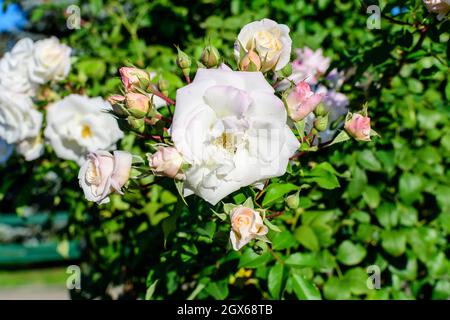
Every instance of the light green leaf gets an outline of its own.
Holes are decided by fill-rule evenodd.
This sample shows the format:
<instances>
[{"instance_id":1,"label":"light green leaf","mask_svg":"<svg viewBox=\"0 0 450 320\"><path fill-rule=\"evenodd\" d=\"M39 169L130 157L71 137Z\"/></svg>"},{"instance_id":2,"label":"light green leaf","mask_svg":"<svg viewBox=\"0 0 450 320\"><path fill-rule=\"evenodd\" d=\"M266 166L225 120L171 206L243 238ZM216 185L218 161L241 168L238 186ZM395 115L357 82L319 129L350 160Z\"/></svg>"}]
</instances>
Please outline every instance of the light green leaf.
<instances>
[{"instance_id":1,"label":"light green leaf","mask_svg":"<svg viewBox=\"0 0 450 320\"><path fill-rule=\"evenodd\" d=\"M303 300L321 300L321 297L320 292L317 288L311 281L306 279L302 276L297 274L294 274L291 278L294 291L298 299Z\"/></svg>"},{"instance_id":2,"label":"light green leaf","mask_svg":"<svg viewBox=\"0 0 450 320\"><path fill-rule=\"evenodd\" d=\"M268 207L275 203L277 201L281 199L286 194L295 190L299 190L297 186L289 183L271 183L267 188L262 205L264 207Z\"/></svg>"},{"instance_id":3,"label":"light green leaf","mask_svg":"<svg viewBox=\"0 0 450 320\"><path fill-rule=\"evenodd\" d=\"M354 265L359 264L363 260L367 253L366 249L360 244L355 244L348 240L344 240L339 246L337 250L337 259L342 263L346 265Z\"/></svg>"},{"instance_id":4,"label":"light green leaf","mask_svg":"<svg viewBox=\"0 0 450 320\"><path fill-rule=\"evenodd\" d=\"M277 263L270 269L268 277L268 286L269 292L274 299L279 299L280 297L281 287L283 279L283 267L284 266L279 263Z\"/></svg>"}]
</instances>

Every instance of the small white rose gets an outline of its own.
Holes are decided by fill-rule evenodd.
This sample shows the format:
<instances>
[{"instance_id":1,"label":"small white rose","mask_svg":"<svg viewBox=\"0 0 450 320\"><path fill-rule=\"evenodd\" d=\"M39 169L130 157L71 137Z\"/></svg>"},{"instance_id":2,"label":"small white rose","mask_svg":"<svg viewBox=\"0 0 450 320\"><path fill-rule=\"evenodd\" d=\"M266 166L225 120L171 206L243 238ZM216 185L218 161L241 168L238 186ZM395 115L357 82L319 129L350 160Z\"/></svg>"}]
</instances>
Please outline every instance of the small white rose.
<instances>
[{"instance_id":1,"label":"small white rose","mask_svg":"<svg viewBox=\"0 0 450 320\"><path fill-rule=\"evenodd\" d=\"M85 196L88 201L92 201L98 204L109 203L109 195L114 192L121 194L123 194L121 190L128 180L130 175L132 160L132 156L130 153L123 151L116 151L112 154L106 151L96 151L88 155L86 160L80 169L78 177L80 186L83 190Z\"/></svg>"},{"instance_id":2,"label":"small white rose","mask_svg":"<svg viewBox=\"0 0 450 320\"><path fill-rule=\"evenodd\" d=\"M268 232L268 228L264 224L259 212L250 208L242 206L238 206L231 211L230 214L232 230L230 232L230 239L234 250L238 251L239 250L253 239L261 239L265 240L265 236Z\"/></svg>"},{"instance_id":3,"label":"small white rose","mask_svg":"<svg viewBox=\"0 0 450 320\"><path fill-rule=\"evenodd\" d=\"M12 154L13 150L13 145L11 145L7 143L2 139L0 139L0 165L6 163Z\"/></svg>"},{"instance_id":4,"label":"small white rose","mask_svg":"<svg viewBox=\"0 0 450 320\"><path fill-rule=\"evenodd\" d=\"M37 41L34 45L34 50L32 58L28 66L30 80L36 83L43 84L55 80L59 81L65 79L70 70L71 64L70 58L71 48L66 45L60 43L59 39L54 37Z\"/></svg>"},{"instance_id":5,"label":"small white rose","mask_svg":"<svg viewBox=\"0 0 450 320\"><path fill-rule=\"evenodd\" d=\"M183 180L185 177L181 170L184 161L182 155L173 147L161 147L153 154L148 154L147 157L151 168L156 175L161 175L180 180Z\"/></svg>"},{"instance_id":6,"label":"small white rose","mask_svg":"<svg viewBox=\"0 0 450 320\"><path fill-rule=\"evenodd\" d=\"M239 61L242 49L246 52L253 50L257 52L261 61L261 71L264 72L271 70L280 70L289 62L291 53L292 41L289 35L289 28L285 25L281 24L269 19L262 19L262 20L249 23L242 28L237 38L235 45L235 58Z\"/></svg>"},{"instance_id":7,"label":"small white rose","mask_svg":"<svg viewBox=\"0 0 450 320\"><path fill-rule=\"evenodd\" d=\"M289 159L299 147L299 142L287 125L287 114L283 103L274 93L274 89L266 80L261 72L244 72L216 69L199 69L193 82L177 91L175 112L171 130L172 139L177 150L182 154L185 162L191 166L186 170L185 195L196 194L214 205L226 196L243 187L251 185L264 179L280 176L285 173Z\"/></svg>"},{"instance_id":8,"label":"small white rose","mask_svg":"<svg viewBox=\"0 0 450 320\"><path fill-rule=\"evenodd\" d=\"M33 138L37 136L41 128L43 117L41 113L33 108L33 104L30 98L23 94L10 93L0 88L0 138L4 139L7 143L12 144L17 143L28 138Z\"/></svg>"},{"instance_id":9,"label":"small white rose","mask_svg":"<svg viewBox=\"0 0 450 320\"><path fill-rule=\"evenodd\" d=\"M107 112L111 110L111 105L99 97L91 98L84 96L73 94L49 106L47 110L47 126L44 133L58 156L63 159L76 161L80 166L84 161L84 157L87 153L99 150L113 150L117 141L123 137L123 133L119 128L117 121L112 115Z\"/></svg>"}]
</instances>

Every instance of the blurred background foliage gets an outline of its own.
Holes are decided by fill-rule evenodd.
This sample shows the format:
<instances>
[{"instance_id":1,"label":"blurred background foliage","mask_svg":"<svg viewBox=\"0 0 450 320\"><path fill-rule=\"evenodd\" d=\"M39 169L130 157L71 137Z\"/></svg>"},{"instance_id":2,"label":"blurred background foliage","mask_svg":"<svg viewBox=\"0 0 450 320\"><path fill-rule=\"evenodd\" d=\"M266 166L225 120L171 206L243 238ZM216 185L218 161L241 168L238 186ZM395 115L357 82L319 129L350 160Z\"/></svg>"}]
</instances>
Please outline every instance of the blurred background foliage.
<instances>
[{"instance_id":1,"label":"blurred background foliage","mask_svg":"<svg viewBox=\"0 0 450 320\"><path fill-rule=\"evenodd\" d=\"M27 32L46 36L55 35L74 48L75 63L62 95L75 91L104 97L118 90L120 81L117 71L122 65L133 65L156 72L170 83L170 96L181 86L180 73L175 64L176 54L175 44L197 59L206 43L214 44L228 63L233 64L232 46L239 29L250 21L267 17L290 26L294 47L324 48L325 55L332 58L332 67L347 71L347 80L342 90L350 99L352 110L358 110L367 100L373 126L381 136L370 143L347 143L303 156L299 166L291 167L288 183L299 186L307 181L312 187L300 191L300 209L290 209L283 199L292 191L286 181L278 180L286 187L276 188L270 197L266 194L262 205L284 213L272 221L283 231L269 234L273 244L268 247L246 247L240 253L227 249L229 226L219 221L205 202L195 197L188 197L188 209L178 200L175 186L169 181L153 184L137 192L112 197L111 205L98 207L85 202L76 182L76 164L45 158L30 164L16 158L1 170L0 211L22 214L34 206L34 211L64 209L70 211L70 224L61 239L82 239L82 290L70 292L73 298L111 297L161 299L315 299L448 299L450 295L450 273L448 235L450 231L450 173L448 169L450 150L449 98L450 94L448 21L439 22L426 9L421 0L403 1L400 8L391 1L350 1L333 0L295 1L242 0L222 1L215 0L39 1L20 1L30 16ZM379 4L382 10L381 29L367 29L367 7L371 4ZM80 29L69 30L66 25L68 4L79 4L82 19ZM367 287L367 267L377 265L381 272L381 288L373 291ZM148 152L145 143L127 135L120 148L137 153ZM249 187L228 198L240 203L255 193Z\"/></svg>"}]
</instances>

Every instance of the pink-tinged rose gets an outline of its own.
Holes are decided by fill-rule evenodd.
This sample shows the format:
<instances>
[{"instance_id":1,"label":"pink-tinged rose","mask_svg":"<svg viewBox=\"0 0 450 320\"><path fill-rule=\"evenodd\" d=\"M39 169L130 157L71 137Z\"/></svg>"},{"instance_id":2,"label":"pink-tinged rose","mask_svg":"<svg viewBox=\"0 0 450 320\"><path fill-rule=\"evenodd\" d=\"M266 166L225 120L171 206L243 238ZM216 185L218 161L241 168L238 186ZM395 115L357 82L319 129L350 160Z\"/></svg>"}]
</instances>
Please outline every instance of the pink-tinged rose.
<instances>
[{"instance_id":1,"label":"pink-tinged rose","mask_svg":"<svg viewBox=\"0 0 450 320\"><path fill-rule=\"evenodd\" d=\"M150 98L147 96L143 94L137 93L127 93L126 96L126 102L127 108L145 113L147 113L150 105Z\"/></svg>"},{"instance_id":2,"label":"pink-tinged rose","mask_svg":"<svg viewBox=\"0 0 450 320\"><path fill-rule=\"evenodd\" d=\"M86 161L80 169L78 177L80 186L82 187L85 197L88 201L92 201L98 204L109 203L109 195L113 192L123 194L121 190L129 178L131 169L132 157L130 153L123 151L116 151L112 154L106 151L96 151L88 155Z\"/></svg>"},{"instance_id":3,"label":"pink-tinged rose","mask_svg":"<svg viewBox=\"0 0 450 320\"><path fill-rule=\"evenodd\" d=\"M305 82L299 82L290 92L285 99L285 103L288 111L289 116L295 121L298 121L303 119L309 114L319 105L322 100L322 95L313 93L309 85Z\"/></svg>"},{"instance_id":4,"label":"pink-tinged rose","mask_svg":"<svg viewBox=\"0 0 450 320\"><path fill-rule=\"evenodd\" d=\"M145 71L140 69L128 67L123 67L119 69L119 74L120 72L122 82L126 90L128 91L133 89L133 86L139 86L139 85L142 81L147 82L151 81L150 80L150 75Z\"/></svg>"},{"instance_id":5,"label":"pink-tinged rose","mask_svg":"<svg viewBox=\"0 0 450 320\"><path fill-rule=\"evenodd\" d=\"M352 118L345 123L345 129L351 136L357 140L364 141L370 141L371 139L370 137L371 133L370 118L357 113L352 115Z\"/></svg>"},{"instance_id":6,"label":"pink-tinged rose","mask_svg":"<svg viewBox=\"0 0 450 320\"><path fill-rule=\"evenodd\" d=\"M230 215L231 219L231 223L232 229L230 233L230 239L234 250L239 250L253 239L265 239L265 236L268 232L268 228L264 224L259 212L247 207L242 206L238 206L231 211Z\"/></svg>"},{"instance_id":7,"label":"pink-tinged rose","mask_svg":"<svg viewBox=\"0 0 450 320\"><path fill-rule=\"evenodd\" d=\"M182 180L186 177L182 171L182 166L184 161L182 155L178 152L176 148L172 147L161 147L153 154L148 154L147 156L149 163L150 167L154 173L158 175L165 176L179 180Z\"/></svg>"},{"instance_id":8,"label":"pink-tinged rose","mask_svg":"<svg viewBox=\"0 0 450 320\"><path fill-rule=\"evenodd\" d=\"M442 20L450 11L450 0L423 0L424 3L428 10L431 12L438 14L437 18L439 19L437 20Z\"/></svg>"}]
</instances>

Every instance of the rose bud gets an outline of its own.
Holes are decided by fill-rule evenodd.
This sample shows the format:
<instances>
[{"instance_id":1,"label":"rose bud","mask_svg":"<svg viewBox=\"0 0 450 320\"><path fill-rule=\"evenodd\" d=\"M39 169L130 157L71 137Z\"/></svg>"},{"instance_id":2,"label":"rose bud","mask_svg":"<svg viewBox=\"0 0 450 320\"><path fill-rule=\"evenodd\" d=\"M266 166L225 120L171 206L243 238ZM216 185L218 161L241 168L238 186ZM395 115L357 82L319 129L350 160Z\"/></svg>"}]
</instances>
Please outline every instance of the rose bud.
<instances>
[{"instance_id":1,"label":"rose bud","mask_svg":"<svg viewBox=\"0 0 450 320\"><path fill-rule=\"evenodd\" d=\"M173 147L161 147L153 154L148 154L147 156L150 166L152 170L156 175L165 176L179 180L182 180L186 177L182 171L182 167L184 160L181 154Z\"/></svg>"},{"instance_id":2,"label":"rose bud","mask_svg":"<svg viewBox=\"0 0 450 320\"><path fill-rule=\"evenodd\" d=\"M265 239L265 236L268 232L268 228L264 224L259 212L250 208L242 206L238 206L231 211L230 214L232 230L230 232L230 239L234 250L239 250L253 239Z\"/></svg>"},{"instance_id":3,"label":"rose bud","mask_svg":"<svg viewBox=\"0 0 450 320\"><path fill-rule=\"evenodd\" d=\"M98 204L109 203L109 195L113 192L124 194L121 190L128 180L131 172L132 157L130 153L123 151L116 151L112 154L106 151L99 151L88 154L86 162L81 166L78 177L80 185L84 192L85 197L88 201L92 201Z\"/></svg>"},{"instance_id":4,"label":"rose bud","mask_svg":"<svg viewBox=\"0 0 450 320\"><path fill-rule=\"evenodd\" d=\"M314 128L315 128L320 132L322 132L326 130L328 126L328 117L329 119L328 115L324 115L326 116L321 116L317 117L314 121Z\"/></svg>"},{"instance_id":5,"label":"rose bud","mask_svg":"<svg viewBox=\"0 0 450 320\"><path fill-rule=\"evenodd\" d=\"M119 69L119 74L120 72L122 82L124 86L127 91L131 91L132 90L134 86L141 87L144 89L147 87L150 82L150 75L144 70L128 67L123 67Z\"/></svg>"},{"instance_id":6,"label":"rose bud","mask_svg":"<svg viewBox=\"0 0 450 320\"><path fill-rule=\"evenodd\" d=\"M143 94L137 93L127 93L126 96L126 105L128 110L131 115L137 118L143 118L147 114L150 107L151 102L149 97Z\"/></svg>"},{"instance_id":7,"label":"rose bud","mask_svg":"<svg viewBox=\"0 0 450 320\"><path fill-rule=\"evenodd\" d=\"M364 141L370 141L371 131L370 118L362 115L358 113L354 113L351 118L346 122L344 127L347 133L357 140Z\"/></svg>"},{"instance_id":8,"label":"rose bud","mask_svg":"<svg viewBox=\"0 0 450 320\"><path fill-rule=\"evenodd\" d=\"M219 65L220 59L220 55L218 51L214 46L210 45L209 45L204 48L204 49L201 56L201 60L202 64L206 66L208 68L213 68Z\"/></svg>"},{"instance_id":9,"label":"rose bud","mask_svg":"<svg viewBox=\"0 0 450 320\"><path fill-rule=\"evenodd\" d=\"M261 60L259 56L255 51L251 50L245 54L241 60L239 64L239 69L242 71L259 71L261 68Z\"/></svg>"},{"instance_id":10,"label":"rose bud","mask_svg":"<svg viewBox=\"0 0 450 320\"><path fill-rule=\"evenodd\" d=\"M291 90L285 99L285 104L287 108L289 116L295 121L299 121L303 119L315 109L320 103L322 99L322 95L318 94L314 94L311 90L310 86L305 82L300 82Z\"/></svg>"},{"instance_id":11,"label":"rose bud","mask_svg":"<svg viewBox=\"0 0 450 320\"><path fill-rule=\"evenodd\" d=\"M107 99L110 104L111 104L114 114L118 117L124 118L130 115L125 106L125 97L121 95L112 95Z\"/></svg>"},{"instance_id":12,"label":"rose bud","mask_svg":"<svg viewBox=\"0 0 450 320\"><path fill-rule=\"evenodd\" d=\"M189 77L191 64L191 60L189 56L178 47L177 46L177 50L178 52L176 62L179 68L182 70L183 74L186 78Z\"/></svg>"}]
</instances>

